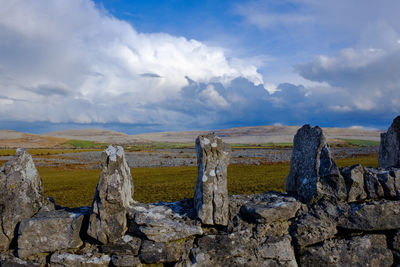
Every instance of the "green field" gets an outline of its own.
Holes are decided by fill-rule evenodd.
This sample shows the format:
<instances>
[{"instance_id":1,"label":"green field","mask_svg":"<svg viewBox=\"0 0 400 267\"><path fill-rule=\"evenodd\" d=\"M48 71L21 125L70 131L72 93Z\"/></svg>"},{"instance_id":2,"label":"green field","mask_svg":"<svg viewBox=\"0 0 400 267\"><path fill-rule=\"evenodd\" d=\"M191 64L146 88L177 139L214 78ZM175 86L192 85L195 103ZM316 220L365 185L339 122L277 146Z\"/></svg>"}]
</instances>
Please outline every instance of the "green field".
<instances>
[{"instance_id":1,"label":"green field","mask_svg":"<svg viewBox=\"0 0 400 267\"><path fill-rule=\"evenodd\" d=\"M134 199L143 202L173 201L185 198L189 198L193 196L197 173L197 167L163 167L159 168L135 168L131 170L135 187ZM92 170L67 168L39 167L38 170L43 180L46 196L53 196L58 204L71 207L75 206L90 205L94 194L100 172L100 170ZM283 191L285 179L289 171L289 163L277 163L279 164L257 165L231 165L228 169L228 188L229 194L241 194L260 193L272 190L279 191ZM365 166L378 167L376 155L372 155L343 159L339 159L336 161L339 167L348 166L360 163Z\"/></svg>"}]
</instances>

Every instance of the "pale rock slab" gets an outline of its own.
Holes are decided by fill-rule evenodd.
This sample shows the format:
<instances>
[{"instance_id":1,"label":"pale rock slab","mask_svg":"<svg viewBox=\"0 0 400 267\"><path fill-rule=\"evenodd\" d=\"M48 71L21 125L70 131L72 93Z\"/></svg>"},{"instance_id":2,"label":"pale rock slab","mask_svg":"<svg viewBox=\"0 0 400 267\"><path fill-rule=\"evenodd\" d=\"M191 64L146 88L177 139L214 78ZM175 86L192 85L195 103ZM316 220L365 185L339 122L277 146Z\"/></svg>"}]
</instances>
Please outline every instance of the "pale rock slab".
<instances>
[{"instance_id":1,"label":"pale rock slab","mask_svg":"<svg viewBox=\"0 0 400 267\"><path fill-rule=\"evenodd\" d=\"M200 135L196 140L196 147L198 171L198 177L195 189L194 198L194 205L197 216L203 224L210 225L227 225L229 219L228 215L229 207L229 202L227 186L227 168L230 160L231 152L231 147L214 134Z\"/></svg>"},{"instance_id":2,"label":"pale rock slab","mask_svg":"<svg viewBox=\"0 0 400 267\"><path fill-rule=\"evenodd\" d=\"M18 257L25 258L32 255L44 252L50 252L65 249L80 247L83 243L80 237L80 231L82 226L82 222L84 218L84 214L80 213L69 212L64 210L53 211L40 213L29 219L22 221L18 230Z\"/></svg>"},{"instance_id":3,"label":"pale rock slab","mask_svg":"<svg viewBox=\"0 0 400 267\"><path fill-rule=\"evenodd\" d=\"M298 196L304 203L312 203L324 198L340 200L346 200L347 196L346 186L343 178L340 173L338 168L331 155L326 138L321 128L317 126L312 128L310 125L303 125L297 132L294 138L293 146L293 150L290 167L290 171L285 184L285 191Z\"/></svg>"},{"instance_id":4,"label":"pale rock slab","mask_svg":"<svg viewBox=\"0 0 400 267\"><path fill-rule=\"evenodd\" d=\"M134 190L130 169L126 162L123 147L110 145L102 154L101 163L102 169L93 202L92 207L92 213L89 220L88 235L96 239L104 244L111 243L121 238L127 230L127 222L126 213L127 209L133 201L132 197Z\"/></svg>"},{"instance_id":5,"label":"pale rock slab","mask_svg":"<svg viewBox=\"0 0 400 267\"><path fill-rule=\"evenodd\" d=\"M32 159L31 155L25 150L20 148L16 150L16 155L1 167L0 172L0 243L0 250L7 250L11 241L14 237L16 225L23 220L31 217L39 211L44 202L44 197L42 181Z\"/></svg>"}]
</instances>

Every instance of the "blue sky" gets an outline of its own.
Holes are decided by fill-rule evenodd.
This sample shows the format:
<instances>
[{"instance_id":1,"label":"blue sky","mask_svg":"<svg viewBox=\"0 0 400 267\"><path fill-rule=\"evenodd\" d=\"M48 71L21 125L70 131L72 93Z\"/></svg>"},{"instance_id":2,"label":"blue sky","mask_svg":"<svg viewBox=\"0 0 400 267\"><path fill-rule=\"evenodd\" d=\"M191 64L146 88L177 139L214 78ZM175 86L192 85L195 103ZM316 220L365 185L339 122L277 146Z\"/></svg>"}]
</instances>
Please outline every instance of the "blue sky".
<instances>
[{"instance_id":1,"label":"blue sky","mask_svg":"<svg viewBox=\"0 0 400 267\"><path fill-rule=\"evenodd\" d=\"M178 0L173 1L75 0L44 1L24 0L0 0L0 128L39 133L63 129L94 128L106 128L130 133L221 128L275 124L298 125L309 123L322 126L387 128L400 111L400 3L396 0L381 1L343 0L329 1L309 0L200 1Z\"/></svg>"}]
</instances>

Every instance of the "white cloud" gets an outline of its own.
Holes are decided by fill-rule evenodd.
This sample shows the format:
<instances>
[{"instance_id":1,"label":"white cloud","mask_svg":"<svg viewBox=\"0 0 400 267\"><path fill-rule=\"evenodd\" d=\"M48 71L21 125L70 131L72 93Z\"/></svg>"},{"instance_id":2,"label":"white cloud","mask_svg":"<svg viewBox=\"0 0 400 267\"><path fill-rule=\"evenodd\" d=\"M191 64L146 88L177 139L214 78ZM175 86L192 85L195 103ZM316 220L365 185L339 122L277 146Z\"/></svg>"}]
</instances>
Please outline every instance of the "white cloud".
<instances>
[{"instance_id":1,"label":"white cloud","mask_svg":"<svg viewBox=\"0 0 400 267\"><path fill-rule=\"evenodd\" d=\"M215 105L220 108L225 108L229 106L228 102L226 101L224 97L219 94L215 89L213 85L208 85L204 90L199 93L200 97L205 99L205 100L210 106Z\"/></svg>"},{"instance_id":2,"label":"white cloud","mask_svg":"<svg viewBox=\"0 0 400 267\"><path fill-rule=\"evenodd\" d=\"M11 100L3 99L0 105L0 119L31 121L70 122L123 122L138 123L145 122L162 123L180 115L171 112L145 108L154 103L177 97L182 88L188 85L188 78L199 83L219 82L227 87L234 78L243 77L257 85L263 83L263 78L257 71L256 67L239 59L228 57L224 49L219 47L211 47L197 41L162 33L139 33L131 25L112 16L97 7L90 0L28 1L17 0L13 1L0 0L0 95L19 100L18 104L8 105ZM213 101L223 108L229 104L215 90L209 89L205 93L208 101Z\"/></svg>"}]
</instances>

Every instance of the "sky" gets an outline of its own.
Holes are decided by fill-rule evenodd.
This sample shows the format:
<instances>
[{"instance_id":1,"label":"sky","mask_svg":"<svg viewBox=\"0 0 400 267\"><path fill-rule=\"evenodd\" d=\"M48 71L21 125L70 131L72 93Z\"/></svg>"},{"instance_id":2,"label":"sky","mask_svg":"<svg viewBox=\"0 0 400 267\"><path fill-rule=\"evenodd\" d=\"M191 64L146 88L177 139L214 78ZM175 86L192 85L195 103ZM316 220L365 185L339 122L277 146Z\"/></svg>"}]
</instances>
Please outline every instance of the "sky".
<instances>
[{"instance_id":1,"label":"sky","mask_svg":"<svg viewBox=\"0 0 400 267\"><path fill-rule=\"evenodd\" d=\"M328 127L361 127L369 129L386 129L400 112L400 1L354 0L217 0L145 0L0 0L0 129L11 129L34 133L41 133L65 129L100 128L121 131L131 134L158 131L207 130L246 126L269 125L302 125L307 123Z\"/></svg>"}]
</instances>

